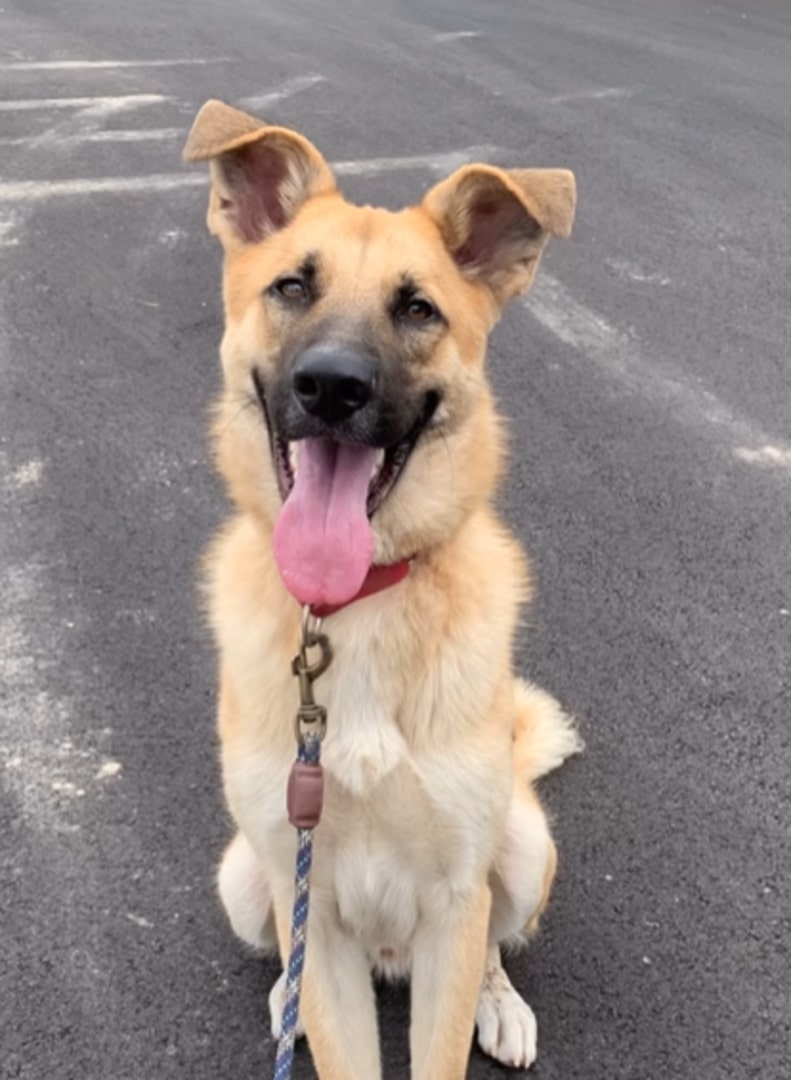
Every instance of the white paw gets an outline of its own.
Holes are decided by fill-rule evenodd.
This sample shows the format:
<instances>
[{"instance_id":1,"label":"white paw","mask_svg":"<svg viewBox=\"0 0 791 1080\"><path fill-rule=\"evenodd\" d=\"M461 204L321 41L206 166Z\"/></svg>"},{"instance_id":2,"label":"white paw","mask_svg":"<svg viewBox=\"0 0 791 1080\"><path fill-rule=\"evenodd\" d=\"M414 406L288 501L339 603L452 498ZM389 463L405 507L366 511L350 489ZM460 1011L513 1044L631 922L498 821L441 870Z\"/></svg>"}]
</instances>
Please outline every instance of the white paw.
<instances>
[{"instance_id":1,"label":"white paw","mask_svg":"<svg viewBox=\"0 0 791 1080\"><path fill-rule=\"evenodd\" d=\"M279 1040L282 1029L282 1018L285 1001L286 985L286 972L284 971L276 981L270 992L268 1001L269 1005L271 1032L274 1039ZM296 1033L297 1039L305 1035L300 1016L297 1023Z\"/></svg>"},{"instance_id":2,"label":"white paw","mask_svg":"<svg viewBox=\"0 0 791 1080\"><path fill-rule=\"evenodd\" d=\"M537 1023L534 1013L513 987L503 969L499 967L487 969L478 1003L476 1018L478 1044L484 1052L502 1064L514 1068L527 1069L537 1058Z\"/></svg>"}]
</instances>

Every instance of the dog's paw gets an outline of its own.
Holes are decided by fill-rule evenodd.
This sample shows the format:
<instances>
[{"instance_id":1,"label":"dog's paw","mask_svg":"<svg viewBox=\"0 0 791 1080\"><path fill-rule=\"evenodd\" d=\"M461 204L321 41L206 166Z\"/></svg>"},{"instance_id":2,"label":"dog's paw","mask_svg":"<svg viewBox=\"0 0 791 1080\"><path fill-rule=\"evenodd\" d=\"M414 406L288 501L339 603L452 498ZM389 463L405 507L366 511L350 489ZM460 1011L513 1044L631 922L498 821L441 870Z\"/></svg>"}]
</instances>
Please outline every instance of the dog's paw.
<instances>
[{"instance_id":1,"label":"dog's paw","mask_svg":"<svg viewBox=\"0 0 791 1080\"><path fill-rule=\"evenodd\" d=\"M286 972L284 971L276 981L270 992L268 1001L269 1005L271 1032L274 1039L279 1041L282 1030L282 1020L286 991ZM305 1034L300 1017L297 1018L296 1037L300 1038Z\"/></svg>"},{"instance_id":2,"label":"dog's paw","mask_svg":"<svg viewBox=\"0 0 791 1080\"><path fill-rule=\"evenodd\" d=\"M514 1068L527 1069L537 1058L537 1023L534 1013L513 987L501 965L487 967L480 995L476 1014L477 1036L479 1047L487 1054L502 1064Z\"/></svg>"}]
</instances>

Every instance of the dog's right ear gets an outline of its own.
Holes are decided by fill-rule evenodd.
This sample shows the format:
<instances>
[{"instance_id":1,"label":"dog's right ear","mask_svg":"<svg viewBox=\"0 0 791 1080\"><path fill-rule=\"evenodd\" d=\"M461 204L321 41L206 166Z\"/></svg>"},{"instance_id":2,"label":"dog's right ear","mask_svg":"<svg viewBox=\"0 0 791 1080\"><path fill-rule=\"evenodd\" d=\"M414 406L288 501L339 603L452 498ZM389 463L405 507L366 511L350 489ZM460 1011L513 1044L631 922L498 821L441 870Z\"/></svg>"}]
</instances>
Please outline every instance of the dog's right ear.
<instances>
[{"instance_id":1,"label":"dog's right ear","mask_svg":"<svg viewBox=\"0 0 791 1080\"><path fill-rule=\"evenodd\" d=\"M210 100L199 110L182 154L187 162L209 160L212 186L207 222L210 232L218 236L227 251L246 245L259 242L288 223L304 203L316 196L336 191L335 180L326 162L313 145L299 134L284 128L266 125L252 116L216 100Z\"/></svg>"}]
</instances>

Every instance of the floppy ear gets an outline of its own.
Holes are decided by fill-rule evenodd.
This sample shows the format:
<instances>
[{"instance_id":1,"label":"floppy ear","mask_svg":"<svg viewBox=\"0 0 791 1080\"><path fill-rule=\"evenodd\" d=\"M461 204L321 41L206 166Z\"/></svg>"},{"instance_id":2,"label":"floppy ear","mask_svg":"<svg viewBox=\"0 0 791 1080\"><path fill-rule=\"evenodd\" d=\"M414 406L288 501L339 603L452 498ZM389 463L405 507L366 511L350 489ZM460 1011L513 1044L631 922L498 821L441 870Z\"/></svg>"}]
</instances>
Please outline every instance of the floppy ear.
<instances>
[{"instance_id":1,"label":"floppy ear","mask_svg":"<svg viewBox=\"0 0 791 1080\"><path fill-rule=\"evenodd\" d=\"M210 231L218 236L226 249L233 249L246 244L259 242L288 223L307 200L315 196L333 192L336 188L335 181L324 159L308 140L288 129L266 125L252 116L218 101L211 100L204 105L196 117L183 152L184 159L189 162L210 160L212 187L207 223Z\"/></svg>"},{"instance_id":2,"label":"floppy ear","mask_svg":"<svg viewBox=\"0 0 791 1080\"><path fill-rule=\"evenodd\" d=\"M423 202L423 208L439 228L446 245L465 277L487 283L500 304L528 288L532 281L542 251L550 235L567 237L571 231L576 199L576 187L573 172L559 169L519 169L507 170L485 165L472 165L463 167L429 191Z\"/></svg>"}]
</instances>

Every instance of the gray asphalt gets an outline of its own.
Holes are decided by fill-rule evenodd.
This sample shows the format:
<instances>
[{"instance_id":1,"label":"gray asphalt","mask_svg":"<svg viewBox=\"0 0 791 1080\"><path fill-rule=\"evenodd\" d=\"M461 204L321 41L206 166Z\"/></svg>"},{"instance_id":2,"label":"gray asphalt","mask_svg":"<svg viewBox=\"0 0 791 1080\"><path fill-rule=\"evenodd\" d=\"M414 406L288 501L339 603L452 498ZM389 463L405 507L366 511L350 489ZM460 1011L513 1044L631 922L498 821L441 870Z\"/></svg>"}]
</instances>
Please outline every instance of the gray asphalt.
<instances>
[{"instance_id":1,"label":"gray asphalt","mask_svg":"<svg viewBox=\"0 0 791 1080\"><path fill-rule=\"evenodd\" d=\"M302 129L334 161L441 155L485 145L492 161L570 166L578 173L581 209L573 241L552 247L536 297L511 309L492 341L492 376L512 429L513 463L501 506L532 553L541 590L520 644L520 665L578 714L589 750L544 785L563 859L555 900L538 941L509 967L540 1018L539 1080L782 1080L791 1076L789 777L791 554L790 288L791 10L785 0L678 2L671 0L534 0L529 4L377 0L196 3L5 0L0 19L0 188L0 462L1 858L0 1077L33 1080L147 1080L267 1077L274 1056L264 1011L273 970L233 941L213 892L213 868L230 828L221 802L213 721L213 658L194 583L201 549L226 507L209 465L205 436L207 405L218 384L219 255L203 228L204 188L68 193L61 180L180 175L181 135L204 99L262 97L265 117ZM395 206L415 199L436 177L429 164L361 166L343 184L351 196ZM407 992L383 992L383 1047L390 1077L407 1077ZM215 60L212 64L31 69L31 61ZM144 95L125 106L53 105L52 99ZM98 141L110 129L165 132L139 141ZM481 1080L502 1074L476 1051L468 1075ZM312 1075L303 1049L296 1076Z\"/></svg>"}]
</instances>

